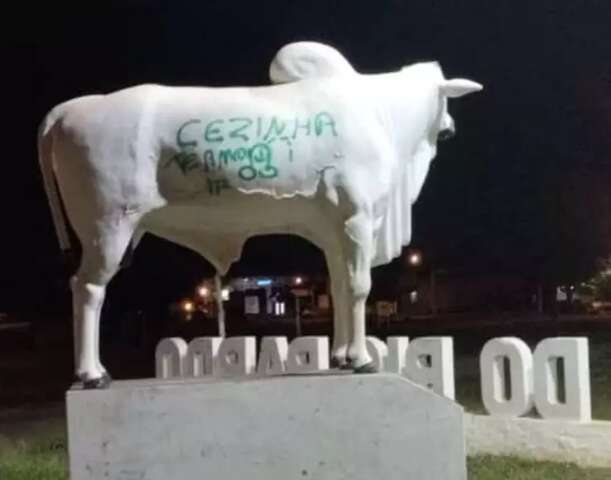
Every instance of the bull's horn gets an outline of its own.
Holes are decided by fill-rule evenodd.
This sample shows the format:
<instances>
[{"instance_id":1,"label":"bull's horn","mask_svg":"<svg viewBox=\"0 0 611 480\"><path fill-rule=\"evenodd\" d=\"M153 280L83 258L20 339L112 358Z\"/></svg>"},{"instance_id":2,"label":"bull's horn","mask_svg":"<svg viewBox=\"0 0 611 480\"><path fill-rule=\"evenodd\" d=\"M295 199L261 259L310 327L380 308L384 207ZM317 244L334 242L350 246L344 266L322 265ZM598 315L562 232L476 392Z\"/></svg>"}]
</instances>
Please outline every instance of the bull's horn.
<instances>
[{"instance_id":1,"label":"bull's horn","mask_svg":"<svg viewBox=\"0 0 611 480\"><path fill-rule=\"evenodd\" d=\"M467 94L483 90L482 84L466 79L457 78L455 79L451 79L445 80L440 84L440 92L450 98L455 98L463 96Z\"/></svg>"}]
</instances>

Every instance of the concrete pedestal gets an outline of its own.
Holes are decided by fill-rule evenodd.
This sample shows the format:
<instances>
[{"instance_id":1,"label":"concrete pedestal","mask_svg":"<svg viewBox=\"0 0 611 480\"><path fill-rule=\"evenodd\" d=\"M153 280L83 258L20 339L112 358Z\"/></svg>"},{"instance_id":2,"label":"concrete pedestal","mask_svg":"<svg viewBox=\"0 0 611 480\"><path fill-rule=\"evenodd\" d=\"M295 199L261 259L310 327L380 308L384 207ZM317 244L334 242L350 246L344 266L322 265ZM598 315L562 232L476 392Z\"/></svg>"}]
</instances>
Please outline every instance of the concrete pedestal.
<instances>
[{"instance_id":1,"label":"concrete pedestal","mask_svg":"<svg viewBox=\"0 0 611 480\"><path fill-rule=\"evenodd\" d=\"M466 480L463 408L396 375L311 375L252 379L114 382L109 390L94 391L70 390L67 395L71 480L289 480L293 479L338 480Z\"/></svg>"}]
</instances>

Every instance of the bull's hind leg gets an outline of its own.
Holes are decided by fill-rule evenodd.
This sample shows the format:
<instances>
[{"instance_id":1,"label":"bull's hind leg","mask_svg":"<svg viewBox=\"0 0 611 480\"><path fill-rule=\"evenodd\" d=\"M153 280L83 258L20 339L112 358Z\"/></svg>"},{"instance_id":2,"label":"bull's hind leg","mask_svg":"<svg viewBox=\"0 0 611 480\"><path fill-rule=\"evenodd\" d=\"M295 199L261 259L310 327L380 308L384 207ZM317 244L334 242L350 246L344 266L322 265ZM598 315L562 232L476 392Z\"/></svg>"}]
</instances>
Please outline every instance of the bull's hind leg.
<instances>
[{"instance_id":1,"label":"bull's hind leg","mask_svg":"<svg viewBox=\"0 0 611 480\"><path fill-rule=\"evenodd\" d=\"M76 360L76 375L83 383L85 388L103 388L108 385L110 378L101 364L99 357L99 339L100 317L106 291L106 287L119 268L123 256L128 246L134 231L134 223L125 217L114 222L109 221L98 227L93 235L81 238L83 245L83 254L79 270L72 280L73 300L73 310L75 329L75 351L78 356Z\"/></svg>"},{"instance_id":2,"label":"bull's hind leg","mask_svg":"<svg viewBox=\"0 0 611 480\"><path fill-rule=\"evenodd\" d=\"M371 358L368 353L366 346L366 301L371 289L371 263L373 243L372 226L370 219L365 213L357 213L346 224L345 250L344 248L346 275L348 282L348 295L350 311L351 335L348 351L348 357L356 373L371 373L376 371Z\"/></svg>"},{"instance_id":3,"label":"bull's hind leg","mask_svg":"<svg viewBox=\"0 0 611 480\"><path fill-rule=\"evenodd\" d=\"M78 356L76 360L76 375L83 383L86 388L100 388L107 385L108 380L98 358L98 351L96 345L100 306L103 304L105 293L105 286L84 280L85 276L79 273L72 280L74 320L75 328L75 350Z\"/></svg>"}]
</instances>

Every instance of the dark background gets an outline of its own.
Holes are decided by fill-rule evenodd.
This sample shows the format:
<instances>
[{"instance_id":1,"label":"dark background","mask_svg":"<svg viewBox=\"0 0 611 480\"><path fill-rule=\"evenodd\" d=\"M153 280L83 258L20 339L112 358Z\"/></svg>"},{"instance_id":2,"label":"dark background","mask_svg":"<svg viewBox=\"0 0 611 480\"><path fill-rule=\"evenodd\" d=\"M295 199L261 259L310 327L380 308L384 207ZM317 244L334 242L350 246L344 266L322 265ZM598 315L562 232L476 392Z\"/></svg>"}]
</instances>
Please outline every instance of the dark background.
<instances>
[{"instance_id":1,"label":"dark background","mask_svg":"<svg viewBox=\"0 0 611 480\"><path fill-rule=\"evenodd\" d=\"M463 76L485 84L484 92L449 103L457 125L457 137L441 146L414 212L414 245L423 250L427 263L476 275L509 272L549 284L582 280L593 270L597 258L611 251L610 196L611 166L611 4L607 1L414 1L220 2L202 0L189 2L108 2L96 9L83 4L19 4L20 14L8 17L2 51L4 86L3 156L0 177L0 311L61 311L69 307L68 274L57 246L37 164L36 130L43 117L55 104L80 95L106 92L144 82L174 85L251 85L267 83L268 64L280 46L295 40L318 40L336 46L360 72L383 72L420 60L439 60L447 77ZM212 269L193 253L148 235L137 251L133 265L114 280L110 294L115 304L164 304L179 297ZM270 273L324 270L323 258L314 247L296 238L279 237L250 240L236 271ZM399 259L376 275L392 275L403 267Z\"/></svg>"}]
</instances>

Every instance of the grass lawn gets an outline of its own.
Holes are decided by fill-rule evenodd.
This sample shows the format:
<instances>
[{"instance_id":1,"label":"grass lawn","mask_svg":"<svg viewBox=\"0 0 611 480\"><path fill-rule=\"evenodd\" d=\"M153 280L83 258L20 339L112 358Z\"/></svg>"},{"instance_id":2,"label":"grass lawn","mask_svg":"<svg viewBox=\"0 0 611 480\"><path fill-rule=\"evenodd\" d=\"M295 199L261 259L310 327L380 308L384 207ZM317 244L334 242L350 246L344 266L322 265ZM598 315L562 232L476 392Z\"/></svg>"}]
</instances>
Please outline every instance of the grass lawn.
<instances>
[{"instance_id":1,"label":"grass lawn","mask_svg":"<svg viewBox=\"0 0 611 480\"><path fill-rule=\"evenodd\" d=\"M68 480L67 465L67 455L65 442L61 440L54 442L50 442L33 445L28 445L22 444L0 450L0 479L5 480Z\"/></svg>"},{"instance_id":2,"label":"grass lawn","mask_svg":"<svg viewBox=\"0 0 611 480\"><path fill-rule=\"evenodd\" d=\"M591 469L581 468L573 464L545 462L538 462L510 457L477 456L469 459L468 467L469 473L469 480L557 480L607 480L611 478L611 469Z\"/></svg>"},{"instance_id":3,"label":"grass lawn","mask_svg":"<svg viewBox=\"0 0 611 480\"><path fill-rule=\"evenodd\" d=\"M479 456L470 458L468 462L469 480L608 480L611 476L611 469L587 469L578 467L572 464L567 464L547 462L536 462L510 457ZM67 465L67 455L65 442L60 439L28 446L24 444L0 451L0 480L68 480Z\"/></svg>"}]
</instances>

